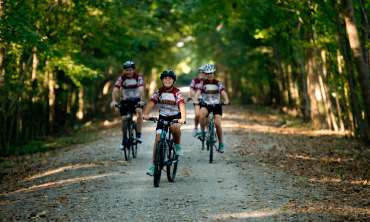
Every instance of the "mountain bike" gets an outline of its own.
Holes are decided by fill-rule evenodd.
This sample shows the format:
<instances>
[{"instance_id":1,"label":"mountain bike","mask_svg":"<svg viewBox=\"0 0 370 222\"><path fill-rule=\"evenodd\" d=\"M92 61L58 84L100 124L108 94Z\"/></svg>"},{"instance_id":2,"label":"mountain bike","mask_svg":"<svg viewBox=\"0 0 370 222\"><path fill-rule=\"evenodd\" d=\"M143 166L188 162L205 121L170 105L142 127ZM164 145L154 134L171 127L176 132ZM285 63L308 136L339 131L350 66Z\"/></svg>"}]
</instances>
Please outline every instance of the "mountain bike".
<instances>
[{"instance_id":1,"label":"mountain bike","mask_svg":"<svg viewBox=\"0 0 370 222\"><path fill-rule=\"evenodd\" d=\"M208 150L209 152L209 163L212 163L213 161L214 151L215 149L218 153L219 151L219 149L217 145L217 138L216 133L214 116L213 109L217 104L211 104L206 106L212 108L208 115L208 122L207 133L203 132L202 131L201 136L197 137L201 140L202 144L202 150L204 150L204 147L206 143L207 152ZM222 103L221 103L221 105L226 105Z\"/></svg>"},{"instance_id":2,"label":"mountain bike","mask_svg":"<svg viewBox=\"0 0 370 222\"><path fill-rule=\"evenodd\" d=\"M167 178L169 182L174 182L176 175L178 167L179 157L175 152L175 148L172 134L170 130L170 126L175 123L179 123L177 119L170 121L165 120L152 117L153 118L149 118L149 121L157 122L161 122L163 124L163 128L160 135L160 138L155 147L154 168L154 187L159 187L161 175L162 170L166 169L167 174Z\"/></svg>"},{"instance_id":3,"label":"mountain bike","mask_svg":"<svg viewBox=\"0 0 370 222\"><path fill-rule=\"evenodd\" d=\"M139 143L136 138L136 123L133 119L133 117L136 112L136 108L143 107L143 104L133 103L134 104L126 103L128 104L123 103L117 104L116 107L120 109L127 109L127 115L125 116L125 120L122 124L123 133L122 136L122 142L125 160L127 161L131 159L131 154L134 160L137 156L137 149L138 145L137 144Z\"/></svg>"}]
</instances>

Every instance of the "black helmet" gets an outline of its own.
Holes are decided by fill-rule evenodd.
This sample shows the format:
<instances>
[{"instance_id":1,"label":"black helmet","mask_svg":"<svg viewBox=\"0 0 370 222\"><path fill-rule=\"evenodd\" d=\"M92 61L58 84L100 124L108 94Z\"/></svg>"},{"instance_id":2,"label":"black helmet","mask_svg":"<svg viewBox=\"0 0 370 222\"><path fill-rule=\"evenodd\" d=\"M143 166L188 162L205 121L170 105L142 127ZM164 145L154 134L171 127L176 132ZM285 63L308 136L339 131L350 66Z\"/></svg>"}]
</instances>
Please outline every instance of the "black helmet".
<instances>
[{"instance_id":1,"label":"black helmet","mask_svg":"<svg viewBox=\"0 0 370 222\"><path fill-rule=\"evenodd\" d=\"M162 72L160 76L160 78L162 81L164 77L169 77L173 78L174 81L176 81L176 75L174 71L170 70L166 70Z\"/></svg>"},{"instance_id":2,"label":"black helmet","mask_svg":"<svg viewBox=\"0 0 370 222\"><path fill-rule=\"evenodd\" d=\"M124 62L122 66L124 70L125 69L131 68L135 69L135 63L133 61L129 60L125 62Z\"/></svg>"}]
</instances>

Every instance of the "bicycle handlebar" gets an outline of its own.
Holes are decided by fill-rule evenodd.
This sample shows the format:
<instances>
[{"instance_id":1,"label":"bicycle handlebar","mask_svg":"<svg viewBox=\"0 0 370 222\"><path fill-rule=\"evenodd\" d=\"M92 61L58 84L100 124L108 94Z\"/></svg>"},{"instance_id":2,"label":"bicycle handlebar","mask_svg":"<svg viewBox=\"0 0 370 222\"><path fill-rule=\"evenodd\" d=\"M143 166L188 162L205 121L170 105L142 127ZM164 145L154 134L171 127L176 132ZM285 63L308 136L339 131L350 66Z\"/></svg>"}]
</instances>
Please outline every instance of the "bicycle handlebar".
<instances>
[{"instance_id":1,"label":"bicycle handlebar","mask_svg":"<svg viewBox=\"0 0 370 222\"><path fill-rule=\"evenodd\" d=\"M142 104L138 104L140 103L135 104L134 108L135 106L135 108L144 107L146 103L144 101ZM114 105L116 106L114 107L120 108L123 106L119 103L118 103Z\"/></svg>"},{"instance_id":2,"label":"bicycle handlebar","mask_svg":"<svg viewBox=\"0 0 370 222\"><path fill-rule=\"evenodd\" d=\"M160 121L163 121L169 123L167 124L179 123L179 121L178 123L179 119L174 119L169 121L167 120L160 119L156 117L151 117L146 120L148 121L156 122ZM182 123L185 124L186 124L186 122Z\"/></svg>"},{"instance_id":3,"label":"bicycle handlebar","mask_svg":"<svg viewBox=\"0 0 370 222\"><path fill-rule=\"evenodd\" d=\"M193 103L194 105L198 105L202 104L209 106L213 106L218 105L225 106L230 105L230 103L226 104L222 102L223 103L213 104L209 104L207 105L207 104L203 102L199 102L197 103Z\"/></svg>"}]
</instances>

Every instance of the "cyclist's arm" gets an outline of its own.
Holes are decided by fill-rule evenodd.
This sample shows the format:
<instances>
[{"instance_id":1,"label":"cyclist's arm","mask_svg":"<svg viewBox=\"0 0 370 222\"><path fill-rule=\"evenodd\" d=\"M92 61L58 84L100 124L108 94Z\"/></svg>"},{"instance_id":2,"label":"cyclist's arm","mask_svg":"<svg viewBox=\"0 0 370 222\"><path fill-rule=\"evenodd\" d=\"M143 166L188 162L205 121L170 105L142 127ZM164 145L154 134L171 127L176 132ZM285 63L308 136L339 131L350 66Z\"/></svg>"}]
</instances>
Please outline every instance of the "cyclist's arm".
<instances>
[{"instance_id":1,"label":"cyclist's arm","mask_svg":"<svg viewBox=\"0 0 370 222\"><path fill-rule=\"evenodd\" d=\"M229 104L230 103L227 92L224 90L223 91L222 89L221 94L223 98L223 100L225 104Z\"/></svg>"},{"instance_id":2,"label":"cyclist's arm","mask_svg":"<svg viewBox=\"0 0 370 222\"><path fill-rule=\"evenodd\" d=\"M180 111L181 115L180 123L185 123L186 121L186 112L185 103L180 103L179 106Z\"/></svg>"},{"instance_id":3,"label":"cyclist's arm","mask_svg":"<svg viewBox=\"0 0 370 222\"><path fill-rule=\"evenodd\" d=\"M114 106L114 105L119 103L120 97L120 89L118 87L114 87L112 93L112 101L111 105Z\"/></svg>"},{"instance_id":4,"label":"cyclist's arm","mask_svg":"<svg viewBox=\"0 0 370 222\"><path fill-rule=\"evenodd\" d=\"M199 96L201 95L201 91L199 89L195 94L193 98L194 103L197 103L198 105L199 101Z\"/></svg>"},{"instance_id":5,"label":"cyclist's arm","mask_svg":"<svg viewBox=\"0 0 370 222\"><path fill-rule=\"evenodd\" d=\"M190 86L189 94L189 98L193 98L193 97L195 94L196 93L195 90L193 90Z\"/></svg>"},{"instance_id":6,"label":"cyclist's arm","mask_svg":"<svg viewBox=\"0 0 370 222\"><path fill-rule=\"evenodd\" d=\"M145 96L144 86L142 86L138 87L138 88L140 95L140 99L143 100L144 100Z\"/></svg>"},{"instance_id":7,"label":"cyclist's arm","mask_svg":"<svg viewBox=\"0 0 370 222\"><path fill-rule=\"evenodd\" d=\"M143 119L147 119L149 118L149 114L153 108L154 108L155 104L154 102L150 100L145 107L143 114Z\"/></svg>"}]
</instances>

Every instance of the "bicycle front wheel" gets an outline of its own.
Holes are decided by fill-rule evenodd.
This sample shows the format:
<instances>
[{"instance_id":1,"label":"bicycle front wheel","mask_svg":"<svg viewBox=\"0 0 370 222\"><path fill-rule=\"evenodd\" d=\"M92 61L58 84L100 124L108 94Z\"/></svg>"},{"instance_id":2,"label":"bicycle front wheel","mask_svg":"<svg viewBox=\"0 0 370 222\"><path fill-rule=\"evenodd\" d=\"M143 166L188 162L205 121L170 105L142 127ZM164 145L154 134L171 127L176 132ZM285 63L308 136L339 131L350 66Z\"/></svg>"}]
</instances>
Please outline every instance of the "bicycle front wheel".
<instances>
[{"instance_id":1,"label":"bicycle front wheel","mask_svg":"<svg viewBox=\"0 0 370 222\"><path fill-rule=\"evenodd\" d=\"M169 147L167 157L168 157L167 170L167 178L169 182L174 182L175 180L176 175L177 171L178 164L179 158L178 160L178 155L175 154L175 151L173 145Z\"/></svg>"},{"instance_id":2,"label":"bicycle front wheel","mask_svg":"<svg viewBox=\"0 0 370 222\"><path fill-rule=\"evenodd\" d=\"M214 127L211 125L209 128L209 134L207 140L207 149L209 149L209 163L212 163L213 161L213 154L214 138Z\"/></svg>"},{"instance_id":3,"label":"bicycle front wheel","mask_svg":"<svg viewBox=\"0 0 370 222\"><path fill-rule=\"evenodd\" d=\"M131 140L130 138L130 140L132 156L135 159L137 156L137 144L134 136L137 136L135 135L134 135L134 131L136 131L136 126L133 122L133 124L131 124L130 135Z\"/></svg>"},{"instance_id":4,"label":"bicycle front wheel","mask_svg":"<svg viewBox=\"0 0 370 222\"><path fill-rule=\"evenodd\" d=\"M122 142L124 147L123 152L124 150L124 157L126 161L130 160L131 156L130 158L131 149L130 147L131 145L129 132L130 132L129 128L128 130L129 124L126 123L125 127L124 125L123 137Z\"/></svg>"},{"instance_id":5,"label":"bicycle front wheel","mask_svg":"<svg viewBox=\"0 0 370 222\"><path fill-rule=\"evenodd\" d=\"M161 172L163 167L164 159L165 153L164 155L165 147L165 142L159 141L156 145L156 147L155 151L156 151L154 162L154 187L159 187L160 180L161 176Z\"/></svg>"}]
</instances>

